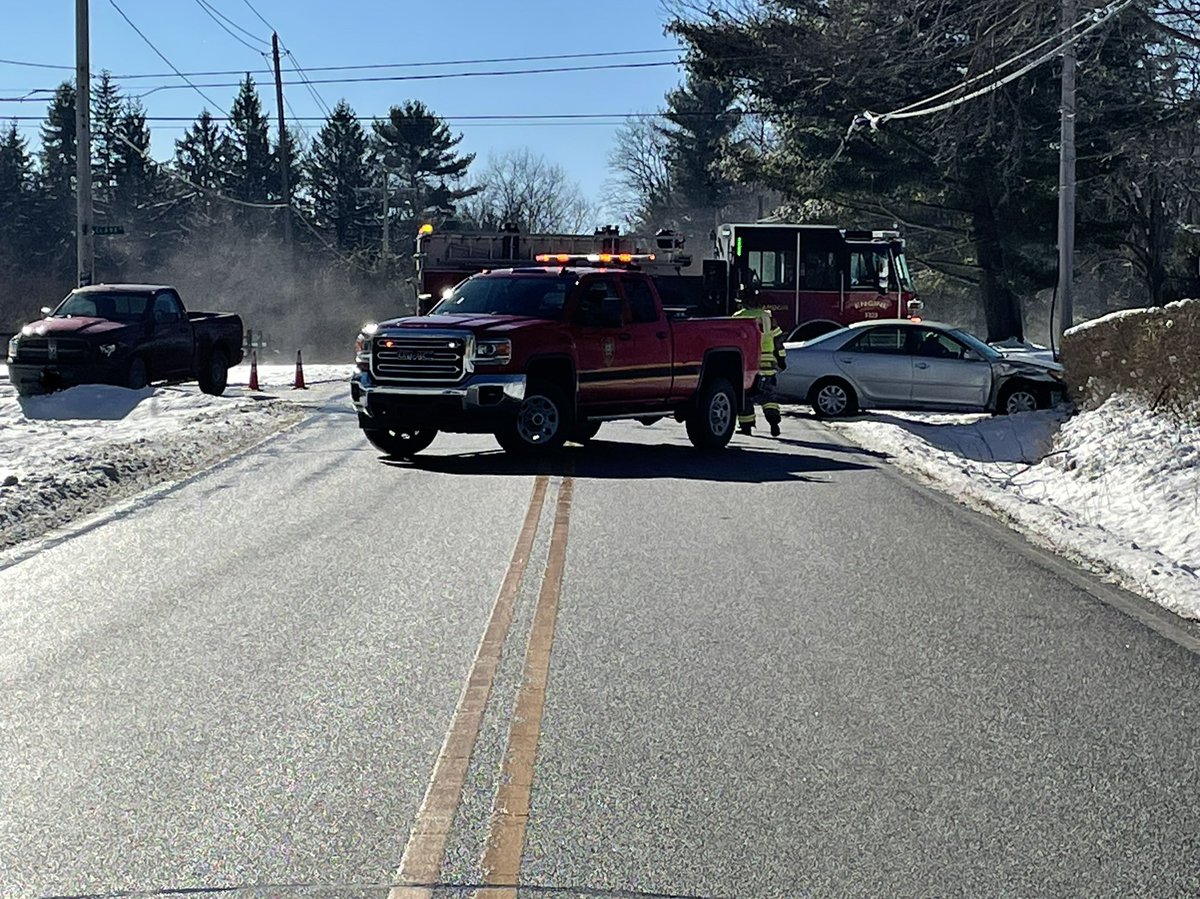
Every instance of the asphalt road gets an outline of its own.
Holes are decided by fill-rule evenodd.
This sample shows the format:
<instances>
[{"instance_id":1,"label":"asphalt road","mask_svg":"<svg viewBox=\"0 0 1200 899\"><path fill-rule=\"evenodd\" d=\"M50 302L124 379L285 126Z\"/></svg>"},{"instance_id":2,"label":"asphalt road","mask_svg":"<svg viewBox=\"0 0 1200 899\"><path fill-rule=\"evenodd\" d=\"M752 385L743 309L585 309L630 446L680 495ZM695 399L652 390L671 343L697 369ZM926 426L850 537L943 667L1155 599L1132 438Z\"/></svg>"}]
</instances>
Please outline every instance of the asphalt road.
<instances>
[{"instance_id":1,"label":"asphalt road","mask_svg":"<svg viewBox=\"0 0 1200 899\"><path fill-rule=\"evenodd\" d=\"M525 884L713 896L1200 895L1200 658L1103 601L1114 594L1035 553L992 523L903 481L884 461L842 443L812 420L787 418L783 440L739 437L725 454L697 454L676 425L606 424L592 448L570 448L552 463L512 462L488 438L443 436L414 464L387 464L360 437L340 395L314 390L312 418L252 452L0 570L0 895L27 896L271 883L381 883L420 869L420 846L431 847L439 880L468 884L511 863Z\"/></svg>"}]
</instances>

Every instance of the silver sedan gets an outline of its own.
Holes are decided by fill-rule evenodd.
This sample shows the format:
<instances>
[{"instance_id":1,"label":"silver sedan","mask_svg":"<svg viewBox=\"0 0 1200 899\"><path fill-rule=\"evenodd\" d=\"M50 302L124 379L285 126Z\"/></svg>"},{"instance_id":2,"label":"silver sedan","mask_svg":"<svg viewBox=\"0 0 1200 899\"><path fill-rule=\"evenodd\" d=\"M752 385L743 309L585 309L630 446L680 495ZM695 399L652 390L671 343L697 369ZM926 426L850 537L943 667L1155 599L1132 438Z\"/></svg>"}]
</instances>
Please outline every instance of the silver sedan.
<instances>
[{"instance_id":1,"label":"silver sedan","mask_svg":"<svg viewBox=\"0 0 1200 899\"><path fill-rule=\"evenodd\" d=\"M1047 360L1007 357L965 330L942 324L901 319L858 323L805 342L785 343L787 367L776 378L780 399L810 404L819 417L839 417L864 409L964 410L1011 414L1050 406L1063 389L1061 365Z\"/></svg>"}]
</instances>

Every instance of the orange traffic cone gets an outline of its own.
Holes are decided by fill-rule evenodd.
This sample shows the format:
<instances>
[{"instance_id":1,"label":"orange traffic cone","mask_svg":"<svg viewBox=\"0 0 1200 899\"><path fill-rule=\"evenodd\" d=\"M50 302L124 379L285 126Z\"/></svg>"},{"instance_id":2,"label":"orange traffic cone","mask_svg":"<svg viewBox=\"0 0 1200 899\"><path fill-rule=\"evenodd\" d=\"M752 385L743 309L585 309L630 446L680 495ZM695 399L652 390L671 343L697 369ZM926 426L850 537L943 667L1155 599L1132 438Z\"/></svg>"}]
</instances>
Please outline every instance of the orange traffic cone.
<instances>
[{"instance_id":1,"label":"orange traffic cone","mask_svg":"<svg viewBox=\"0 0 1200 899\"><path fill-rule=\"evenodd\" d=\"M293 389L307 389L304 378L302 366L301 351L297 350L296 368Z\"/></svg>"},{"instance_id":2,"label":"orange traffic cone","mask_svg":"<svg viewBox=\"0 0 1200 899\"><path fill-rule=\"evenodd\" d=\"M256 351L252 349L251 358L251 365L248 389L252 391L260 391L257 367Z\"/></svg>"}]
</instances>

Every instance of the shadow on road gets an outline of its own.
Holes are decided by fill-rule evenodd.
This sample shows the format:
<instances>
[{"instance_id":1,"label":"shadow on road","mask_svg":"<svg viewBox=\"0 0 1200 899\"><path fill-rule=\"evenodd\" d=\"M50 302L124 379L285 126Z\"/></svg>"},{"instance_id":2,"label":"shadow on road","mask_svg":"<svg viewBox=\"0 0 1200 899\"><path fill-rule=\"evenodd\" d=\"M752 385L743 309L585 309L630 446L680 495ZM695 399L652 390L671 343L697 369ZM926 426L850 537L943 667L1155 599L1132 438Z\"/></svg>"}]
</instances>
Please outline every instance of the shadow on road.
<instances>
[{"instance_id":1,"label":"shadow on road","mask_svg":"<svg viewBox=\"0 0 1200 899\"><path fill-rule=\"evenodd\" d=\"M929 445L946 452L974 461L1036 464L1049 452L1056 434L1065 418L1065 413L1059 408L1010 416L991 416L983 415L966 420L936 421L920 421L883 413L872 413L869 420L902 428Z\"/></svg>"},{"instance_id":2,"label":"shadow on road","mask_svg":"<svg viewBox=\"0 0 1200 899\"><path fill-rule=\"evenodd\" d=\"M875 466L837 459L827 455L775 452L734 445L722 451L704 452L689 446L670 444L661 445L594 441L585 447L568 446L558 453L542 459L514 457L499 450L457 455L421 455L409 461L382 459L389 466L458 475L523 476L546 474L595 479L632 480L669 478L716 482L757 483L824 480L820 475L834 472L870 469ZM830 452L848 453L846 448L827 445Z\"/></svg>"}]
</instances>

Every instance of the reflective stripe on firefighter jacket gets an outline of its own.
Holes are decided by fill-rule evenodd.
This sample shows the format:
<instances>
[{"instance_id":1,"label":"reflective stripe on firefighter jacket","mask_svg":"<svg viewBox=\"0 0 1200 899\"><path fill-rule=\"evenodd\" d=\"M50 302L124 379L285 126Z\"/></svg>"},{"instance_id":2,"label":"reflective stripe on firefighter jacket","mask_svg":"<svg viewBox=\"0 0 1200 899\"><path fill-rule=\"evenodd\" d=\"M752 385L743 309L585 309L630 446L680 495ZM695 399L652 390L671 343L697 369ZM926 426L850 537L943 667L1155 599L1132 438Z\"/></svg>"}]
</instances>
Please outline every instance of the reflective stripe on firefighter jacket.
<instances>
[{"instance_id":1,"label":"reflective stripe on firefighter jacket","mask_svg":"<svg viewBox=\"0 0 1200 899\"><path fill-rule=\"evenodd\" d=\"M782 352L782 330L774 325L770 311L764 308L742 308L735 313L733 317L753 318L758 321L761 337L759 371L762 376L772 376L776 374L777 366L777 352Z\"/></svg>"}]
</instances>

